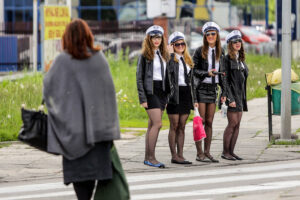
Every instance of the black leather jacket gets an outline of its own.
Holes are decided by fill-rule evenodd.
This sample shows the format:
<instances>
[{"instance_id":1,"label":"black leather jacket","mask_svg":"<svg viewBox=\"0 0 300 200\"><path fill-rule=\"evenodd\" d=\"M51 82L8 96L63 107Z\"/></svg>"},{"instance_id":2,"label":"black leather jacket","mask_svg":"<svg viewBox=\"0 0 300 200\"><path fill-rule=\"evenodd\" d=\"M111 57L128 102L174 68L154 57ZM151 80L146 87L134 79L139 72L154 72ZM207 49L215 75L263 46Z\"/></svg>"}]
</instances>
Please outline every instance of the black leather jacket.
<instances>
[{"instance_id":1,"label":"black leather jacket","mask_svg":"<svg viewBox=\"0 0 300 200\"><path fill-rule=\"evenodd\" d=\"M170 75L171 95L170 93L169 103L172 104L179 104L179 86L178 81L179 67L179 63L174 60L175 55L173 52L171 55L171 58L168 64L168 70ZM191 109L193 109L194 95L195 97L193 86L193 80L192 82L193 76L193 69L192 67L188 75L189 79L188 81L191 89L191 93L192 97L191 102Z\"/></svg>"},{"instance_id":2,"label":"black leather jacket","mask_svg":"<svg viewBox=\"0 0 300 200\"><path fill-rule=\"evenodd\" d=\"M137 87L140 104L141 104L148 101L147 100L146 94L153 94L153 61L151 60L146 59L143 55L141 55L138 60L136 76ZM166 79L165 77L166 85L165 83L166 89L166 95L168 96L171 90L170 88L169 77L168 66L167 64L166 75Z\"/></svg>"},{"instance_id":3,"label":"black leather jacket","mask_svg":"<svg viewBox=\"0 0 300 200\"><path fill-rule=\"evenodd\" d=\"M197 89L205 78L208 77L209 77L208 72L208 61L207 59L203 59L202 54L202 46L198 48L197 48L194 54L193 59L195 65L194 68L194 81L193 79L194 85L194 90L198 90ZM219 96L226 96L226 91L227 87L226 78L225 80L224 76L218 75L219 80L219 84L221 88L221 95ZM219 72L225 72L224 61L225 63L225 54L223 49L222 48L221 58L220 56L219 65Z\"/></svg>"},{"instance_id":4,"label":"black leather jacket","mask_svg":"<svg viewBox=\"0 0 300 200\"><path fill-rule=\"evenodd\" d=\"M247 105L247 101L246 97L247 97L246 87L249 70L245 62L242 62L245 68L241 70L241 68L236 60L230 59L229 55L226 55L225 60L225 66L226 76L226 82L228 83L227 94L226 93L227 100L227 104L232 103L230 102L235 102L243 105L243 111L248 111Z\"/></svg>"}]
</instances>

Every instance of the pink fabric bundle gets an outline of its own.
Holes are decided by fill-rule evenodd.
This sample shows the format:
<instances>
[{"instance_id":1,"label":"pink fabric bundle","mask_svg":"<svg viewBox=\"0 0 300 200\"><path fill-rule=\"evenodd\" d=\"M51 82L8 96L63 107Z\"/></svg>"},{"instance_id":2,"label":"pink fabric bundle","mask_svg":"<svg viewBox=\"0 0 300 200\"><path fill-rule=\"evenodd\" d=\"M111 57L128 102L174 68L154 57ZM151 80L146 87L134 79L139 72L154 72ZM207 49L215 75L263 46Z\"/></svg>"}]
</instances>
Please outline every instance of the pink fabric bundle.
<instances>
[{"instance_id":1,"label":"pink fabric bundle","mask_svg":"<svg viewBox=\"0 0 300 200\"><path fill-rule=\"evenodd\" d=\"M203 126L202 119L200 116L197 108L195 108L194 111L193 127L193 131L194 141L197 142L203 140L205 137L206 139L206 134Z\"/></svg>"}]
</instances>

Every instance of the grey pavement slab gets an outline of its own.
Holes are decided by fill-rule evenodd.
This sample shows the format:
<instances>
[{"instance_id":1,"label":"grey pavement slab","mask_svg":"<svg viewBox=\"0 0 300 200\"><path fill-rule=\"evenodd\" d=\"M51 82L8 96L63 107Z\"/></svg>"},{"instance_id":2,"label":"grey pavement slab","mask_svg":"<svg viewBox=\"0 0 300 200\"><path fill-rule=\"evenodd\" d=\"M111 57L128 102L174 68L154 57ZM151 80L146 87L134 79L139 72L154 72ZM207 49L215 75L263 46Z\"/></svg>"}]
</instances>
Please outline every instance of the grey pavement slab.
<instances>
[{"instance_id":1,"label":"grey pavement slab","mask_svg":"<svg viewBox=\"0 0 300 200\"><path fill-rule=\"evenodd\" d=\"M211 149L211 153L215 158L219 159L220 163L205 163L195 161L196 155L196 149L193 141L192 122L187 124L185 141L184 154L185 158L193 162L193 165L181 165L171 164L171 157L168 142L168 130L162 130L159 135L156 151L156 156L159 161L165 163L167 169L187 168L191 167L208 168L232 165L278 161L300 159L300 146L269 146L268 136L267 102L266 98L258 98L248 102L249 106L249 112L245 112L242 119L239 138L237 142L236 153L245 159L242 161L229 161L221 159L223 132L227 124L227 119L221 117L220 112L216 113L213 126L213 139ZM6 182L26 180L53 178L62 177L62 171L61 167L62 159L60 156L56 156L44 153L21 143L16 142L11 145L0 149L0 182ZM145 140L144 136L127 137L123 135L124 139L115 141L124 168L126 173L143 172L149 172L157 170L167 170L150 167L143 165ZM300 116L292 116L292 131L294 132L300 128ZM275 116L273 119L274 128L273 126L274 133L280 133L280 117Z\"/></svg>"}]
</instances>

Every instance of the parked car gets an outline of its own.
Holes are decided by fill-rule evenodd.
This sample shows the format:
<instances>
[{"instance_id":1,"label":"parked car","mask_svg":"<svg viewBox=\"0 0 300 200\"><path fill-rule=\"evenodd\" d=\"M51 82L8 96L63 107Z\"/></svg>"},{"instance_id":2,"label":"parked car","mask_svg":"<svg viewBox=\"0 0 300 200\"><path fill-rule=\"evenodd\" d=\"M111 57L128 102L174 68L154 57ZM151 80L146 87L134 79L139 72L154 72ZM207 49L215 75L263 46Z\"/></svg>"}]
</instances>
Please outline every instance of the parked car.
<instances>
[{"instance_id":1,"label":"parked car","mask_svg":"<svg viewBox=\"0 0 300 200\"><path fill-rule=\"evenodd\" d=\"M237 27L232 27L226 28L224 29L230 32L233 30L238 30L240 31L242 35L242 39L247 43L256 45L261 43L264 42L271 42L272 40L270 37L262 33L255 28L250 26L241 26Z\"/></svg>"},{"instance_id":2,"label":"parked car","mask_svg":"<svg viewBox=\"0 0 300 200\"><path fill-rule=\"evenodd\" d=\"M226 49L227 44L226 41L226 36L230 33L228 31L224 30L220 30L219 34L220 36L221 44L222 48Z\"/></svg>"},{"instance_id":3,"label":"parked car","mask_svg":"<svg viewBox=\"0 0 300 200\"><path fill-rule=\"evenodd\" d=\"M190 54L193 55L195 50L199 47L203 45L203 36L200 34L196 32L191 32L191 36L189 48L190 48Z\"/></svg>"},{"instance_id":4,"label":"parked car","mask_svg":"<svg viewBox=\"0 0 300 200\"><path fill-rule=\"evenodd\" d=\"M245 42L244 45L246 51L259 54L267 54L272 55L275 53L276 49L276 44L270 37L263 33L262 33L255 28L250 26L241 26L237 27L233 27L225 28L225 30L229 31L229 32L233 30L238 30L241 32L243 41Z\"/></svg>"}]
</instances>

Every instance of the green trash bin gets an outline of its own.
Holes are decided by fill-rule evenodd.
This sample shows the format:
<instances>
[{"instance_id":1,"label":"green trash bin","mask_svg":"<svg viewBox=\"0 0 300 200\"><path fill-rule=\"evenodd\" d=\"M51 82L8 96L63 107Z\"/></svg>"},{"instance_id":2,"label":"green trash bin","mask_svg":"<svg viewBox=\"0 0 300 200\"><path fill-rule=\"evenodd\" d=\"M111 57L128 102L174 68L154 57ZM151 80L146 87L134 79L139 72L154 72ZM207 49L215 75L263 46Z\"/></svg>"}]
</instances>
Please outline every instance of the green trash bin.
<instances>
[{"instance_id":1,"label":"green trash bin","mask_svg":"<svg viewBox=\"0 0 300 200\"><path fill-rule=\"evenodd\" d=\"M291 86L291 114L294 115L299 115L300 113L300 82L296 82L298 83L292 83ZM281 113L281 84L279 84L275 86L272 86L272 96L273 110L273 114L276 115L280 115Z\"/></svg>"}]
</instances>

